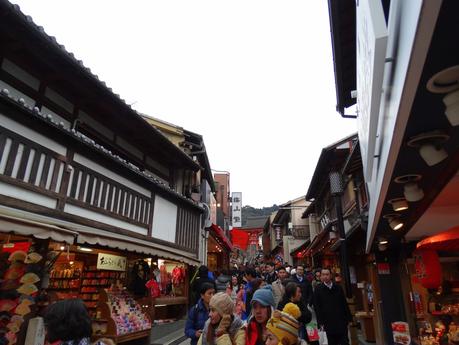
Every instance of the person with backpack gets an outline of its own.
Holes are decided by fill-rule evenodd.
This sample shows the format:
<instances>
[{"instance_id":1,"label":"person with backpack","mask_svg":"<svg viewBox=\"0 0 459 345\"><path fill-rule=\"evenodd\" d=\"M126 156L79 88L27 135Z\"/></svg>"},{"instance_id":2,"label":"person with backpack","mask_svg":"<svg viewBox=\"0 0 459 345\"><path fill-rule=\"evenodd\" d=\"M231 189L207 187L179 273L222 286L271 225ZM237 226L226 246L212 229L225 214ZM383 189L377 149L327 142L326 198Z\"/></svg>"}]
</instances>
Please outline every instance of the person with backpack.
<instances>
[{"instance_id":1,"label":"person with backpack","mask_svg":"<svg viewBox=\"0 0 459 345\"><path fill-rule=\"evenodd\" d=\"M189 311L188 316L185 327L185 335L191 339L190 345L196 345L201 335L204 328L205 323L209 317L209 307L210 301L212 297L215 293L215 285L209 282L205 282L200 285L200 297L198 301Z\"/></svg>"}]
</instances>

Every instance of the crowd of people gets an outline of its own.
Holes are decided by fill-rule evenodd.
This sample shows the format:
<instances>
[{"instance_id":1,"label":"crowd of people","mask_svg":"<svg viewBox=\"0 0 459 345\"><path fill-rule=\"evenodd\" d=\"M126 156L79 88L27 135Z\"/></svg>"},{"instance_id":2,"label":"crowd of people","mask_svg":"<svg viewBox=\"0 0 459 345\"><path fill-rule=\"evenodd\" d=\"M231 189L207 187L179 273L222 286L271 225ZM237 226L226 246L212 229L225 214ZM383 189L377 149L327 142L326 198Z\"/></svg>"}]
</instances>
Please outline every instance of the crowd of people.
<instances>
[{"instance_id":1,"label":"crowd of people","mask_svg":"<svg viewBox=\"0 0 459 345\"><path fill-rule=\"evenodd\" d=\"M343 290L339 283L339 275L333 276L330 268L312 269L300 265L293 267L276 266L271 262L255 267L246 267L242 270L235 270L230 273L226 272L216 273L210 272L206 266L201 266L192 284L192 290L195 302L189 311L184 333L191 339L191 344L242 345L278 345L313 344L318 342L312 335L308 326L314 317L319 330L325 332L329 345L348 345L348 326L352 319Z\"/></svg>"}]
</instances>

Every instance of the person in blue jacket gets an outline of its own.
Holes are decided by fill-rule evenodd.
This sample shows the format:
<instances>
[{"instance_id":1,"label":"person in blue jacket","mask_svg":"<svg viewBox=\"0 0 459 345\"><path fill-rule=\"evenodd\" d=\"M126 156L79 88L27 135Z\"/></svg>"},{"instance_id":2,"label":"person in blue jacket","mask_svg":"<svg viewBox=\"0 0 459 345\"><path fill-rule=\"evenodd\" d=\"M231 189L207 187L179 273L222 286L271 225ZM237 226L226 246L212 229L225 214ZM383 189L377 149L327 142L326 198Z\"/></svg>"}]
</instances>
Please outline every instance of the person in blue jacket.
<instances>
[{"instance_id":1,"label":"person in blue jacket","mask_svg":"<svg viewBox=\"0 0 459 345\"><path fill-rule=\"evenodd\" d=\"M185 335L191 339L190 345L196 345L203 330L205 323L209 317L209 305L211 297L215 294L215 285L209 282L203 282L200 287L200 297L198 301L194 306L189 309L187 321L185 327Z\"/></svg>"}]
</instances>

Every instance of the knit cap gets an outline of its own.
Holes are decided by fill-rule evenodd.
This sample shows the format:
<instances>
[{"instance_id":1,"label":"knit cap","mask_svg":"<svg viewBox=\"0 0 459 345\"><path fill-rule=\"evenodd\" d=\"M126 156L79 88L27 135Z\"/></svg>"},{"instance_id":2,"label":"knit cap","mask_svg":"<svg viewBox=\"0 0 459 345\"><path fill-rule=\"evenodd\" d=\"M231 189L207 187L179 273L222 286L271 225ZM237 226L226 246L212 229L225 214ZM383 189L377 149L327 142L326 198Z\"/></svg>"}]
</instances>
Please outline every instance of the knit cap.
<instances>
[{"instance_id":1,"label":"knit cap","mask_svg":"<svg viewBox=\"0 0 459 345\"><path fill-rule=\"evenodd\" d=\"M255 291L251 301L252 306L255 302L259 302L262 305L266 307L266 306L270 306L275 307L275 303L272 291L272 287L269 285L267 285Z\"/></svg>"},{"instance_id":2,"label":"knit cap","mask_svg":"<svg viewBox=\"0 0 459 345\"><path fill-rule=\"evenodd\" d=\"M278 339L280 344L296 344L298 340L299 321L298 323L297 319L301 316L301 312L297 305L293 303L287 303L284 308L282 312L278 311L275 311L266 326Z\"/></svg>"},{"instance_id":3,"label":"knit cap","mask_svg":"<svg viewBox=\"0 0 459 345\"><path fill-rule=\"evenodd\" d=\"M230 296L227 293L221 292L212 296L209 304L210 308L212 308L216 310L220 315L220 316L227 315L232 315L234 311L234 303Z\"/></svg>"}]
</instances>

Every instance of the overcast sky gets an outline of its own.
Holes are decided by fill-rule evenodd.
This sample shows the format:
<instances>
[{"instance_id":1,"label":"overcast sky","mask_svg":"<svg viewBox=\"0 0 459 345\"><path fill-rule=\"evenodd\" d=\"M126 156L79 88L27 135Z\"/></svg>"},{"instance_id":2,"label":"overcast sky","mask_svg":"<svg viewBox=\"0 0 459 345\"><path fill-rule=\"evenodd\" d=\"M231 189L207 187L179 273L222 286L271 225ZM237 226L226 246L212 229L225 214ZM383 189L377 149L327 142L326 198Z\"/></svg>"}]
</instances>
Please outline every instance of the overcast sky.
<instances>
[{"instance_id":1,"label":"overcast sky","mask_svg":"<svg viewBox=\"0 0 459 345\"><path fill-rule=\"evenodd\" d=\"M243 193L243 204L258 207L282 203L305 194L322 148L356 131L356 121L342 118L335 110L336 102L327 1L323 0L235 0L229 1L211 0L123 1L65 0L13 0L40 25L79 59L137 110L203 135L212 169L231 171L231 190Z\"/></svg>"}]
</instances>

